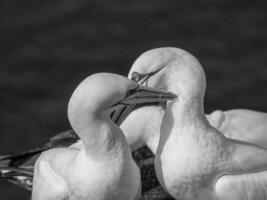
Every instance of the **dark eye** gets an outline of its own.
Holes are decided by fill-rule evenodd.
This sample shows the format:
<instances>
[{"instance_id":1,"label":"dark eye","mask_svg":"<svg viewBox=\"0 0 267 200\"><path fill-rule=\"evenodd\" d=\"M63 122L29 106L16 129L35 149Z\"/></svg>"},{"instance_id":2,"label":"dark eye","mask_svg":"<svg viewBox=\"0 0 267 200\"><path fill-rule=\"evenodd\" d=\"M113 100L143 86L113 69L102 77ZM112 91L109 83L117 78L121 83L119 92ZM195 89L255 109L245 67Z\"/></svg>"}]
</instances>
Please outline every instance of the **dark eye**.
<instances>
[{"instance_id":1,"label":"dark eye","mask_svg":"<svg viewBox=\"0 0 267 200\"><path fill-rule=\"evenodd\" d=\"M142 75L137 72L133 72L132 75L131 79L136 82L139 82L141 80L142 76Z\"/></svg>"}]
</instances>

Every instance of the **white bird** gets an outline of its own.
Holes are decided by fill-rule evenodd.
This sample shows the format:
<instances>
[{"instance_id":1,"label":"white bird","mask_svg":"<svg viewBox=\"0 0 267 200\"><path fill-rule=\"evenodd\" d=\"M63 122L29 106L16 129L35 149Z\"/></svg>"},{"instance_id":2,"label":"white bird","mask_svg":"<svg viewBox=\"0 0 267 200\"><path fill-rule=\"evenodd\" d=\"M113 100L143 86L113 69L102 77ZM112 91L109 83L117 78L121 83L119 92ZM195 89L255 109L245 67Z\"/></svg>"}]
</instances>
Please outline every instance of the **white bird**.
<instances>
[{"instance_id":1,"label":"white bird","mask_svg":"<svg viewBox=\"0 0 267 200\"><path fill-rule=\"evenodd\" d=\"M262 112L255 111L244 109L232 109L234 110L224 111L217 110L206 116L210 124L223 133L227 137L253 143L267 148L267 114ZM176 84L178 76L171 81L162 77L174 76L176 75L175 71L180 69L178 67L171 70L169 70L169 64L175 58L178 63L180 58L176 56L177 52L184 53L183 50L175 48L159 48L157 49L149 50L137 58L133 65L127 77L141 84L156 88L165 88L170 87ZM165 104L160 105L149 105L143 106L131 112L131 113L120 126L124 132L132 150L134 150L146 144L155 155L159 143L160 127L165 110Z\"/></svg>"},{"instance_id":2,"label":"white bird","mask_svg":"<svg viewBox=\"0 0 267 200\"><path fill-rule=\"evenodd\" d=\"M82 199L99 200L110 199L123 200L127 199L132 200L139 198L141 187L139 170L136 164L132 159L131 152L124 135L120 128L111 121L110 114L115 115L119 115L119 119L126 116L125 111L133 104L139 104L149 102L165 101L176 97L173 94L150 88L140 86L136 83L122 76L108 73L100 73L91 76L84 80L76 89L72 95L68 107L68 117L72 127L82 140L83 144L80 149L74 148L57 148L46 151L39 157L35 165L33 184L32 200L39 200ZM111 112L115 109L115 113Z\"/></svg>"},{"instance_id":3,"label":"white bird","mask_svg":"<svg viewBox=\"0 0 267 200\"><path fill-rule=\"evenodd\" d=\"M167 104L166 110L162 122L160 140L155 159L155 167L158 179L163 187L177 200L261 200L267 199L267 149L248 143L236 140L226 138L223 134L209 124L204 113L203 102L206 85L205 74L200 64L197 59L187 52L179 49L171 48L155 50L151 52L146 64L156 65L156 63L163 63L166 67L161 70L158 74L163 82L173 84L166 84L167 90L176 94L178 98ZM170 73L164 73L165 70Z\"/></svg>"},{"instance_id":4,"label":"white bird","mask_svg":"<svg viewBox=\"0 0 267 200\"><path fill-rule=\"evenodd\" d=\"M241 109L233 109L235 110L223 111L217 110L206 116L211 125L222 132L227 137L253 143L267 148L267 114L256 111ZM146 144L155 155L159 142L160 128L165 109L165 103L161 103L160 105L156 105L147 104L132 111L122 124L120 126L124 133L132 151L133 151ZM161 76L168 76L173 72L169 70L168 71L166 63L174 57L173 48L160 48L145 52L135 61L129 73L128 77L137 82L152 87L165 88L175 83L170 81L166 82ZM61 146L68 146L78 140L77 136L73 131L69 131L52 138L43 148L34 150L21 155L4 157L5 163L8 159L12 165L8 167L8 172L5 167L1 177L7 178L19 185L25 188L31 189L31 183L32 175L28 176L25 176L24 169L17 171L17 167L19 167L27 162L27 171L28 169L28 161L30 158L30 166L34 163L36 159L31 159L32 155L38 156L39 153L50 148ZM82 147L82 142L78 142L72 146L78 148ZM161 55L155 57L155 58L152 62L150 58L156 52ZM183 50L176 49L176 51L181 51ZM1 176L1 168L0 170L0 178ZM18 178L18 182L14 180Z\"/></svg>"},{"instance_id":5,"label":"white bird","mask_svg":"<svg viewBox=\"0 0 267 200\"><path fill-rule=\"evenodd\" d=\"M218 110L214 111L206 116L210 124L224 134L226 137L243 141L251 143L267 148L267 114L263 112L256 111L247 109L231 109L233 110L224 111Z\"/></svg>"}]
</instances>

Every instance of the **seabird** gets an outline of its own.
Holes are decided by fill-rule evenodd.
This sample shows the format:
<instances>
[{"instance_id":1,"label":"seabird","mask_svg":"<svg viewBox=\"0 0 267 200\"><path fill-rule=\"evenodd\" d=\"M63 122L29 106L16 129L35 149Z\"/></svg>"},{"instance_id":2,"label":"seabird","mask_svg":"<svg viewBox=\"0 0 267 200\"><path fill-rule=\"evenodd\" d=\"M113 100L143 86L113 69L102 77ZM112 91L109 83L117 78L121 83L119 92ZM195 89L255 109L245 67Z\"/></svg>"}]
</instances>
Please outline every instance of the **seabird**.
<instances>
[{"instance_id":1,"label":"seabird","mask_svg":"<svg viewBox=\"0 0 267 200\"><path fill-rule=\"evenodd\" d=\"M123 76L107 73L99 73L86 78L75 90L70 99L68 106L68 116L71 126L79 136L83 144L82 148L56 148L43 152L36 162L34 172L32 198L33 200L60 199L90 199L94 200L109 199L123 200L127 199L132 200L139 198L141 186L139 169L132 158L130 148L122 131L110 118L110 114L115 110L115 116L118 111L119 113L118 119L125 116L125 110L133 104L137 104L151 102L165 101L176 97L173 94L150 88L140 86L136 83L127 79ZM119 109L123 106L123 110Z\"/></svg>"},{"instance_id":2,"label":"seabird","mask_svg":"<svg viewBox=\"0 0 267 200\"><path fill-rule=\"evenodd\" d=\"M174 83L176 84L166 84L168 91L175 93L178 98L167 104L166 111L163 118L160 130L160 140L155 159L155 167L157 176L161 184L175 199L192 200L262 200L266 199L267 193L267 149L256 145L238 140L227 138L218 130L210 125L204 113L203 103L206 86L205 74L200 64L196 58L187 52L180 49L170 48L160 49L151 52L147 63L163 62L166 67L164 69L169 71L169 73L160 72L158 75L165 81ZM168 54L169 59L165 60Z\"/></svg>"},{"instance_id":3,"label":"seabird","mask_svg":"<svg viewBox=\"0 0 267 200\"><path fill-rule=\"evenodd\" d=\"M223 133L227 137L259 145L263 147L267 147L267 115L266 113L245 109L235 109L231 110L225 111L218 110L214 111L206 116L210 124ZM155 88L160 88L164 89L176 84L178 77L169 80L167 77L176 75L175 71L180 69L173 67L171 71L169 68L169 63L172 62L183 62L177 55L177 53L182 54L187 54L181 49L169 47L170 48L158 48L147 51L137 58L129 72L128 78L140 84ZM122 129L126 135L127 140L133 150L134 150L144 145L147 145L151 151L155 154L159 142L160 128L166 105L162 102L161 105L154 105L143 106L131 112L131 113L124 121L121 126Z\"/></svg>"}]
</instances>

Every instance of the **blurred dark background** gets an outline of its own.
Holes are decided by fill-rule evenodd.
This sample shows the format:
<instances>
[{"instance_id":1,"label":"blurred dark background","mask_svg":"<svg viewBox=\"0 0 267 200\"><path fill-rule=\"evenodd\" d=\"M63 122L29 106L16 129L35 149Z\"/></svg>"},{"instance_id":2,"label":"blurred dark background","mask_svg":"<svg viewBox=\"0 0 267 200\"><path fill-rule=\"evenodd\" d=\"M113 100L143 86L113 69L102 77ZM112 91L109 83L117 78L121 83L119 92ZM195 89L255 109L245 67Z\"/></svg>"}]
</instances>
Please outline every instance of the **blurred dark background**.
<instances>
[{"instance_id":1,"label":"blurred dark background","mask_svg":"<svg viewBox=\"0 0 267 200\"><path fill-rule=\"evenodd\" d=\"M0 154L14 154L40 145L55 134L70 128L66 115L66 111L68 100L72 92L79 82L92 73L101 72L111 72L127 75L133 61L143 52L153 48L165 46L173 46L182 48L194 54L201 62L206 72L208 84L205 106L207 112L217 109L248 108L267 112L267 94L266 90L267 82L267 22L266 1L222 0L181 0L177 1L165 0L156 1L152 0L138 0L134 1L118 0L105 1L101 0L29 0L25 1L13 0L0 0L0 138ZM0 180L0 193L1 199L22 200L29 199L29 193L22 190L11 184Z\"/></svg>"}]
</instances>

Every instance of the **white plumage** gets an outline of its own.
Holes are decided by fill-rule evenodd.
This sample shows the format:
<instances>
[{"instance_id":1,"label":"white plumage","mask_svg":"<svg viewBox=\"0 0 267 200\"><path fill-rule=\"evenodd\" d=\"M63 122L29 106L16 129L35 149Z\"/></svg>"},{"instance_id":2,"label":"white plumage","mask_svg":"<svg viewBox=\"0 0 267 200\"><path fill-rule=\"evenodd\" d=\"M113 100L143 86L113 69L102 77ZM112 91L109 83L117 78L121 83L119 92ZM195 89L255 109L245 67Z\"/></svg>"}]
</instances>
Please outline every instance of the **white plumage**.
<instances>
[{"instance_id":1,"label":"white plumage","mask_svg":"<svg viewBox=\"0 0 267 200\"><path fill-rule=\"evenodd\" d=\"M166 88L179 96L175 101L168 103L163 119L161 129L160 140L156 155L155 164L156 172L160 182L164 187L175 199L192 200L235 200L264 200L266 196L267 192L266 188L267 150L258 146L248 143L236 140L229 139L225 137L216 129L209 124L204 114L203 101L206 84L204 71L198 61L189 53L179 49L172 48L152 50L149 58L152 64L156 59L163 61L169 54L169 60L165 60L166 70L172 72L167 75L162 73L162 79L167 82L175 82L175 84L169 85Z\"/></svg>"},{"instance_id":2,"label":"white plumage","mask_svg":"<svg viewBox=\"0 0 267 200\"><path fill-rule=\"evenodd\" d=\"M112 122L109 116L114 109L121 105L139 104L149 102L165 101L169 99L175 98L175 95L155 89L140 86L136 83L118 75L105 73L99 73L91 76L83 81L75 90L70 100L68 108L68 118L75 132L79 135L83 144L77 148L73 147L52 149L43 153L38 160L35 166L32 197L33 200L44 200L77 199L104 200L108 199L121 200L129 199L130 200L138 199L141 191L140 173L138 168L132 157L131 152L124 135L120 128Z\"/></svg>"},{"instance_id":3,"label":"white plumage","mask_svg":"<svg viewBox=\"0 0 267 200\"><path fill-rule=\"evenodd\" d=\"M206 115L209 123L221 132L227 137L234 139L240 140L262 146L263 147L267 147L267 113L244 109L234 109L232 110L224 111L218 110ZM169 67L171 62L175 62L178 63L183 62L183 57L177 57L177 54L182 54L186 55L185 51L176 48L159 48L147 51L137 58L128 74L128 78L132 79L144 85L151 87L164 89L175 85L179 78L175 72L179 70L179 68L174 66L171 71ZM121 127L125 134L128 142L130 144L132 151L146 144L155 155L159 142L160 128L165 109L164 103L161 106L153 105L141 107L133 111L125 120L122 124ZM170 75L174 78L171 80L167 79Z\"/></svg>"}]
</instances>

